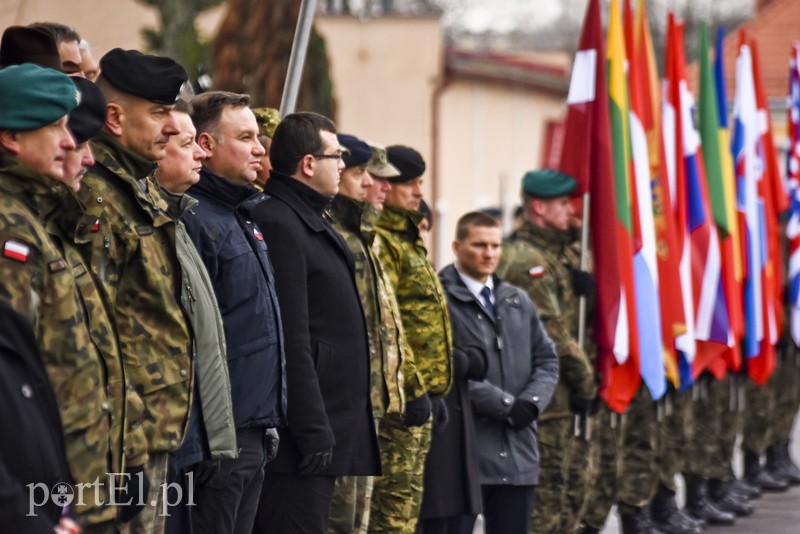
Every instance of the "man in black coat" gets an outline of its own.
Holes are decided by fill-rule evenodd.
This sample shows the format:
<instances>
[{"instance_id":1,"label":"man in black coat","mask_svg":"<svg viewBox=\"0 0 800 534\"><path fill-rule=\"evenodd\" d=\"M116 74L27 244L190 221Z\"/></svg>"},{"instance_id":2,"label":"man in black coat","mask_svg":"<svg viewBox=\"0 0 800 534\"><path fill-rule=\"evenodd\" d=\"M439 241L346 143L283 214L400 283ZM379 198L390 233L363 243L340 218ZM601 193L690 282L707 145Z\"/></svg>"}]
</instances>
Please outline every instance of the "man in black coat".
<instances>
[{"instance_id":1,"label":"man in black coat","mask_svg":"<svg viewBox=\"0 0 800 534\"><path fill-rule=\"evenodd\" d=\"M51 491L58 482L72 482L67 464L59 410L49 381L39 355L36 342L28 322L6 304L0 302L0 414L0 525L3 532L23 532L31 534L52 533L55 525L66 527L66 519L61 519L62 509L51 497Z\"/></svg>"},{"instance_id":2,"label":"man in black coat","mask_svg":"<svg viewBox=\"0 0 800 534\"><path fill-rule=\"evenodd\" d=\"M263 192L270 197L252 210L253 220L262 229L275 271L276 286L283 318L287 368L288 428L280 429L281 446L276 459L268 465L254 532L267 533L326 533L328 528L329 505L336 477L342 475L380 475L380 467L377 440L370 401L369 372L369 353L365 321L354 277L354 262L346 244L322 214L337 191L343 163L334 123L315 113L294 113L284 118L276 130L270 154L272 170Z\"/></svg>"}]
</instances>

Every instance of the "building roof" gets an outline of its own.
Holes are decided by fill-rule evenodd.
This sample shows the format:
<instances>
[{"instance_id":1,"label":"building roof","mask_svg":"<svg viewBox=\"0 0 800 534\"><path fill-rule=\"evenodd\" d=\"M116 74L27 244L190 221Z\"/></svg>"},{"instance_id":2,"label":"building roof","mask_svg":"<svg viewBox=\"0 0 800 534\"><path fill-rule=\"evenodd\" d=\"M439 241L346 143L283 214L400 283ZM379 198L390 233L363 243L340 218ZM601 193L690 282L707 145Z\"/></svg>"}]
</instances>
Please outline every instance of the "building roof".
<instances>
[{"instance_id":1,"label":"building roof","mask_svg":"<svg viewBox=\"0 0 800 534\"><path fill-rule=\"evenodd\" d=\"M756 42L766 94L771 102L784 102L787 94L789 58L793 41L800 39L800 30L797 25L800 20L800 3L796 0L768 0L759 2L755 16L749 21L741 26ZM730 100L735 92L735 66L740 37L738 29L727 34L724 43L726 87Z\"/></svg>"},{"instance_id":2,"label":"building roof","mask_svg":"<svg viewBox=\"0 0 800 534\"><path fill-rule=\"evenodd\" d=\"M525 57L506 54L487 52L480 52L451 48L446 51L445 61L446 74L447 78L461 78L485 81L491 83L498 83L515 85L540 90L545 92L566 95L569 88L569 68L544 61L539 61Z\"/></svg>"}]
</instances>

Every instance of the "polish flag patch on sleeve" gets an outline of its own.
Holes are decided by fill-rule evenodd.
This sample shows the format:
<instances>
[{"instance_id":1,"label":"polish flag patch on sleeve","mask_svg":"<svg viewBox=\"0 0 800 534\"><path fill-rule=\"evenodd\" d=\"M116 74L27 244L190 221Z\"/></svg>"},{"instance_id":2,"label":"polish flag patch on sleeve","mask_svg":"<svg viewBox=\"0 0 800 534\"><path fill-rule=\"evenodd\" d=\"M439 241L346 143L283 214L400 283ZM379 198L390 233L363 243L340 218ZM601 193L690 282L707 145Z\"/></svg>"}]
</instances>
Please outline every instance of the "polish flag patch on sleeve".
<instances>
[{"instance_id":1,"label":"polish flag patch on sleeve","mask_svg":"<svg viewBox=\"0 0 800 534\"><path fill-rule=\"evenodd\" d=\"M253 230L254 235L257 240L262 241L263 241L263 236L260 230L256 227L254 227Z\"/></svg>"},{"instance_id":2,"label":"polish flag patch on sleeve","mask_svg":"<svg viewBox=\"0 0 800 534\"><path fill-rule=\"evenodd\" d=\"M537 278L542 277L545 272L545 270L544 266L537 266L530 268L528 272L529 276L534 279Z\"/></svg>"},{"instance_id":3,"label":"polish flag patch on sleeve","mask_svg":"<svg viewBox=\"0 0 800 534\"><path fill-rule=\"evenodd\" d=\"M3 256L24 263L26 263L30 255L30 248L26 245L20 242L14 241L6 241L3 246Z\"/></svg>"}]
</instances>

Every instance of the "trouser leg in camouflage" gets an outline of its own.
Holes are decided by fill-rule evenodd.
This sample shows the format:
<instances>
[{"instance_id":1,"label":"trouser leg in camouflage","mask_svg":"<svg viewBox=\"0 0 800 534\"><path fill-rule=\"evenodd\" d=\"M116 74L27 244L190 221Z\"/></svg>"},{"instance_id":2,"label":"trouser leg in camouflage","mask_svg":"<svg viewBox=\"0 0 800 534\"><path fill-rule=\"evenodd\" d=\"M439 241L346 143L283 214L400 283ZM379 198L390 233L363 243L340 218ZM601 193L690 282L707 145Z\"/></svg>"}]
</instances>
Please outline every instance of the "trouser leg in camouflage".
<instances>
[{"instance_id":1,"label":"trouser leg in camouflage","mask_svg":"<svg viewBox=\"0 0 800 534\"><path fill-rule=\"evenodd\" d=\"M773 390L770 386L770 381L776 380L774 374L765 386L758 386L751 380L747 380L746 391L746 401L743 416L742 450L762 455L770 443L770 430L772 425L774 404Z\"/></svg>"},{"instance_id":2,"label":"trouser leg in camouflage","mask_svg":"<svg viewBox=\"0 0 800 534\"><path fill-rule=\"evenodd\" d=\"M570 448L565 469L566 482L564 496L561 525L563 532L569 533L576 529L580 523L587 499L589 483L596 476L595 451L597 444L595 437L591 435L588 440L583 436L573 437Z\"/></svg>"},{"instance_id":3,"label":"trouser leg in camouflage","mask_svg":"<svg viewBox=\"0 0 800 534\"><path fill-rule=\"evenodd\" d=\"M798 410L798 400L800 396L800 368L798 368L798 353L797 348L791 340L779 360L778 367L775 372L775 420L772 443L786 443L790 441L795 418Z\"/></svg>"},{"instance_id":4,"label":"trouser leg in camouflage","mask_svg":"<svg viewBox=\"0 0 800 534\"><path fill-rule=\"evenodd\" d=\"M539 482L536 492L530 525L528 530L530 534L543 534L557 532L561 532L561 522L566 482L566 467L573 436L573 421L571 417L567 418L562 417L540 421L538 425L538 441L540 458L539 465Z\"/></svg>"},{"instance_id":5,"label":"trouser leg in camouflage","mask_svg":"<svg viewBox=\"0 0 800 534\"><path fill-rule=\"evenodd\" d=\"M687 395L671 388L658 404L657 411L660 415L657 427L657 462L659 483L672 493L676 493L675 474L683 472L686 441L686 434L688 418L686 413L689 409Z\"/></svg>"},{"instance_id":6,"label":"trouser leg in camouflage","mask_svg":"<svg viewBox=\"0 0 800 534\"><path fill-rule=\"evenodd\" d=\"M383 418L379 431L379 443L381 451L383 476L374 478L373 490L370 508L369 533L385 533L414 534L421 504L425 461L430 447L431 431L431 423L418 427L407 428L403 422L403 415L391 414Z\"/></svg>"},{"instance_id":7,"label":"trouser leg in camouflage","mask_svg":"<svg viewBox=\"0 0 800 534\"><path fill-rule=\"evenodd\" d=\"M635 514L649 505L657 490L658 476L656 469L656 407L646 386L642 384L626 410L622 426L622 442L620 453L619 473L617 499L618 508L621 514Z\"/></svg>"},{"instance_id":8,"label":"trouser leg in camouflage","mask_svg":"<svg viewBox=\"0 0 800 534\"><path fill-rule=\"evenodd\" d=\"M716 434L708 437L713 440L715 445L708 473L710 479L727 480L732 477L732 461L737 436L740 424L738 392L737 382L740 378L728 372L723 379L718 381L710 381L708 389L710 402L715 412L707 417L717 419L719 423L716 427Z\"/></svg>"},{"instance_id":9,"label":"trouser leg in camouflage","mask_svg":"<svg viewBox=\"0 0 800 534\"><path fill-rule=\"evenodd\" d=\"M594 528L602 529L609 513L616 500L618 477L618 459L621 434L621 427L620 416L614 412L603 402L592 421L592 434L594 443L592 463L596 466L594 477L589 480L586 499L581 515L583 523Z\"/></svg>"}]
</instances>

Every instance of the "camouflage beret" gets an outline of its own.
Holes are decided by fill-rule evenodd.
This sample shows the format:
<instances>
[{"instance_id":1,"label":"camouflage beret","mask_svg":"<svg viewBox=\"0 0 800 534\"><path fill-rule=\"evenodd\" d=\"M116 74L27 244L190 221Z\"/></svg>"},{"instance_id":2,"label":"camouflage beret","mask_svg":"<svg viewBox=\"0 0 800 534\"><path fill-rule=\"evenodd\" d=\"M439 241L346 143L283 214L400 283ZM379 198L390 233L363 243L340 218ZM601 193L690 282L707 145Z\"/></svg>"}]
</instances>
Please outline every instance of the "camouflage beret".
<instances>
[{"instance_id":1,"label":"camouflage beret","mask_svg":"<svg viewBox=\"0 0 800 534\"><path fill-rule=\"evenodd\" d=\"M400 176L401 174L398 168L390 163L388 159L386 149L379 145L369 144L371 151L371 156L367 166L367 170L373 177L385 179Z\"/></svg>"},{"instance_id":2,"label":"camouflage beret","mask_svg":"<svg viewBox=\"0 0 800 534\"><path fill-rule=\"evenodd\" d=\"M79 92L69 77L59 71L28 63L20 65L13 65L0 70L0 128L10 130L34 130L53 123L66 115L78 105Z\"/></svg>"},{"instance_id":3,"label":"camouflage beret","mask_svg":"<svg viewBox=\"0 0 800 534\"><path fill-rule=\"evenodd\" d=\"M272 138L281 119L279 110L273 108L263 107L261 108L252 108L252 109L257 121L259 129L259 135L263 135Z\"/></svg>"},{"instance_id":4,"label":"camouflage beret","mask_svg":"<svg viewBox=\"0 0 800 534\"><path fill-rule=\"evenodd\" d=\"M552 169L538 169L540 170L530 171L525 174L522 179L522 190L529 195L539 198L548 199L562 196L571 195L576 189L577 183L573 177L559 171Z\"/></svg>"},{"instance_id":5,"label":"camouflage beret","mask_svg":"<svg viewBox=\"0 0 800 534\"><path fill-rule=\"evenodd\" d=\"M157 104L172 105L179 98L182 85L188 80L188 76L184 68L170 58L143 54L135 50L123 50L119 48L115 48L104 55L100 61L101 76L112 85L122 91Z\"/></svg>"}]
</instances>

